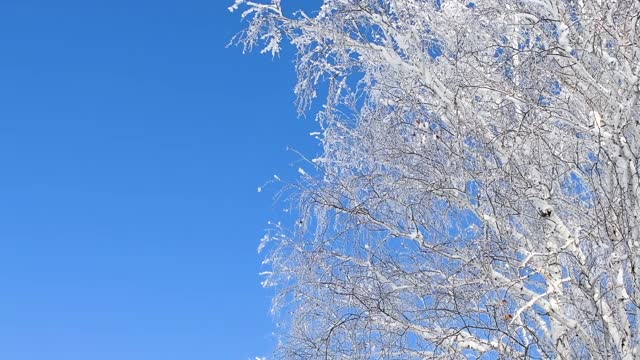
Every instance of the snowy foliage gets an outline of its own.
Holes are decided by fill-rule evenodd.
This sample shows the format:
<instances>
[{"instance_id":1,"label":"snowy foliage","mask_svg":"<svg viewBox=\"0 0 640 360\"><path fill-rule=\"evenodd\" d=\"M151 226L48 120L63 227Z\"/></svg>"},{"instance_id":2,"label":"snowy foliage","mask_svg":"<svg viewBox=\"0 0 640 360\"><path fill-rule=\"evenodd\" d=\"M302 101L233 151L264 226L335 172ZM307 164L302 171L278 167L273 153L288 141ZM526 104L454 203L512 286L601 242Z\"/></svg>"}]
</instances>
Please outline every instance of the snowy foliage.
<instances>
[{"instance_id":1,"label":"snowy foliage","mask_svg":"<svg viewBox=\"0 0 640 360\"><path fill-rule=\"evenodd\" d=\"M324 153L300 172L296 209L300 219L293 229L278 225L263 240L268 252L264 285L278 288L273 308L282 320L283 330L277 356L288 359L464 359L468 358L625 359L640 358L640 183L638 173L640 150L640 21L640 0L325 0L318 12L285 14L279 0L256 2L239 0L231 7L249 21L246 29L233 40L248 50L255 47L276 55L283 41L291 41L297 52L299 110L305 111L321 89L327 95L322 111L317 114Z\"/></svg>"}]
</instances>

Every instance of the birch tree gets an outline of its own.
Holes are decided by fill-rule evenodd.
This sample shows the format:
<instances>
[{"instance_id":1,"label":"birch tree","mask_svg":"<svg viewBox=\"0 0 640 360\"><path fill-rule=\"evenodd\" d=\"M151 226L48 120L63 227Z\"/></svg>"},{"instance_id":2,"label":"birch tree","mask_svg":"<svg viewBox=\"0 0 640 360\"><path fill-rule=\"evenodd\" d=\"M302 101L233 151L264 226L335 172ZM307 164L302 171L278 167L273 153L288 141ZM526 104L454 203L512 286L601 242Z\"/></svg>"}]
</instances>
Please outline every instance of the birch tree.
<instances>
[{"instance_id":1,"label":"birch tree","mask_svg":"<svg viewBox=\"0 0 640 360\"><path fill-rule=\"evenodd\" d=\"M638 174L640 147L640 24L640 0L324 0L317 12L284 12L281 0L237 1L229 10L240 10L248 26L232 40L243 47L277 55L284 41L296 49L298 108L305 113L313 100L323 104L316 116L321 132L322 154L309 162L299 182L292 186L296 226L275 225L260 244L266 253L264 286L276 288L274 307L282 328L276 356L286 359L536 359L631 359L640 357L640 184ZM295 6L295 2L284 0L285 6Z\"/></svg>"}]
</instances>

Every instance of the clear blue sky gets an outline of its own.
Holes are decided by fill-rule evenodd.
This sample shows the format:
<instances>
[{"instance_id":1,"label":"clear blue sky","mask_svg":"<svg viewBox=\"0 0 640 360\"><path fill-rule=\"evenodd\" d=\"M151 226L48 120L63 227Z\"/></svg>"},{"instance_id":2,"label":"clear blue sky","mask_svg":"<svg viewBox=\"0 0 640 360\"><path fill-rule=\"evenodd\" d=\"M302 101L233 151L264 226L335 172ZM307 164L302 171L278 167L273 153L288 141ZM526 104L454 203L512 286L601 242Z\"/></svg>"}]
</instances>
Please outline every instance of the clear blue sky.
<instances>
[{"instance_id":1,"label":"clear blue sky","mask_svg":"<svg viewBox=\"0 0 640 360\"><path fill-rule=\"evenodd\" d=\"M312 152L317 150L308 133L316 128L311 118L297 119L292 90L295 80L290 53L276 60L256 54L242 55L238 48L224 48L230 37L242 27L238 15L226 11L232 0L1 0L0 13L0 360L74 360L251 359L270 351L272 324L268 312L270 292L259 287L260 256L255 251L267 221L280 213L272 202L273 188L259 195L255 190L275 173L291 178L295 175L297 155L285 151L286 145Z\"/></svg>"}]
</instances>

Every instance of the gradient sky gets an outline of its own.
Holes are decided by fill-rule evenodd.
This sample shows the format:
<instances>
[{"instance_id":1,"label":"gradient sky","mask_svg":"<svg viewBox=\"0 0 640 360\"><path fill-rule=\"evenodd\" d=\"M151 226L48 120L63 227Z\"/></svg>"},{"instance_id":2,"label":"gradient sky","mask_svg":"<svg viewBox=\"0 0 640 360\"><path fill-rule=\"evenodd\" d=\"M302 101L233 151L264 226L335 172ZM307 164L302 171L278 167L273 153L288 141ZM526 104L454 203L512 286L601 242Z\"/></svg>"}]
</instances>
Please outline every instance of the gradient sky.
<instances>
[{"instance_id":1,"label":"gradient sky","mask_svg":"<svg viewBox=\"0 0 640 360\"><path fill-rule=\"evenodd\" d=\"M292 179L296 174L298 156L284 149L290 145L311 154L319 149L308 133L316 130L312 117L297 118L292 90L295 80L291 54L276 59L258 54L242 55L239 48L224 48L231 36L242 28L238 15L226 11L232 0L1 0L0 13L0 360L73 360L252 359L270 352L273 327L268 311L271 292L259 286L260 257L255 250L269 220L281 212L272 199L275 187L258 194L256 188L276 174Z\"/></svg>"}]
</instances>

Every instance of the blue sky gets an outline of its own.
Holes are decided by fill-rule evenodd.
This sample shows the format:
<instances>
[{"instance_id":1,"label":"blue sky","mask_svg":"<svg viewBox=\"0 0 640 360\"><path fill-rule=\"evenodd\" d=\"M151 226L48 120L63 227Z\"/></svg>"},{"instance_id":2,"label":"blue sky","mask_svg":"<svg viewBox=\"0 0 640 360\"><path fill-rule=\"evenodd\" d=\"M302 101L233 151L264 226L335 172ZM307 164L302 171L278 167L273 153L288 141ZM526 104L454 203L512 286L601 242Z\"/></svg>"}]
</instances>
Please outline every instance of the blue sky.
<instances>
[{"instance_id":1,"label":"blue sky","mask_svg":"<svg viewBox=\"0 0 640 360\"><path fill-rule=\"evenodd\" d=\"M0 5L0 261L0 358L16 360L135 359L252 359L271 350L273 328L268 312L270 292L259 287L260 256L254 251L269 219L280 215L272 201L273 187L258 195L255 189L276 174L293 179L298 155L284 150L289 145L310 154L318 150L308 133L316 130L312 117L298 120L293 103L295 76L290 53L272 61L271 56L242 55L239 48L224 48L230 37L242 27L237 16L226 11L232 0L57 0L1 0Z\"/></svg>"}]
</instances>

